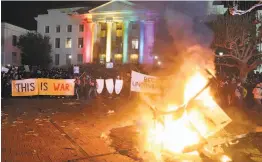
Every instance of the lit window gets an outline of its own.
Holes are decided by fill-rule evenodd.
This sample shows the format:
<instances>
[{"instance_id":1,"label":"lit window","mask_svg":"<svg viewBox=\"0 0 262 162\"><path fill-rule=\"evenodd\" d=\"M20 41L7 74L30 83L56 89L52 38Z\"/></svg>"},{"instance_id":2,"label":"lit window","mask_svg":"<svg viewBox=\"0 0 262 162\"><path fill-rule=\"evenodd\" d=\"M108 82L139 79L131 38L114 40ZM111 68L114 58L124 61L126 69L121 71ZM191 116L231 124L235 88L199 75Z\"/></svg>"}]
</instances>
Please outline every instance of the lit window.
<instances>
[{"instance_id":1,"label":"lit window","mask_svg":"<svg viewBox=\"0 0 262 162\"><path fill-rule=\"evenodd\" d=\"M114 63L119 64L123 63L122 62L122 55L120 54L115 54L114 57Z\"/></svg>"},{"instance_id":2,"label":"lit window","mask_svg":"<svg viewBox=\"0 0 262 162\"><path fill-rule=\"evenodd\" d=\"M132 49L138 49L139 43L138 39L132 39Z\"/></svg>"},{"instance_id":3,"label":"lit window","mask_svg":"<svg viewBox=\"0 0 262 162\"><path fill-rule=\"evenodd\" d=\"M83 48L83 38L78 38L78 48Z\"/></svg>"},{"instance_id":4,"label":"lit window","mask_svg":"<svg viewBox=\"0 0 262 162\"><path fill-rule=\"evenodd\" d=\"M66 41L65 48L71 48L72 46L72 39L71 38L67 38Z\"/></svg>"},{"instance_id":5,"label":"lit window","mask_svg":"<svg viewBox=\"0 0 262 162\"><path fill-rule=\"evenodd\" d=\"M131 54L130 57L130 63L136 64L137 62L138 64L138 55L136 54Z\"/></svg>"},{"instance_id":6,"label":"lit window","mask_svg":"<svg viewBox=\"0 0 262 162\"><path fill-rule=\"evenodd\" d=\"M116 28L116 37L122 37L122 32L123 34L122 28L122 24L121 23L117 23Z\"/></svg>"}]
</instances>

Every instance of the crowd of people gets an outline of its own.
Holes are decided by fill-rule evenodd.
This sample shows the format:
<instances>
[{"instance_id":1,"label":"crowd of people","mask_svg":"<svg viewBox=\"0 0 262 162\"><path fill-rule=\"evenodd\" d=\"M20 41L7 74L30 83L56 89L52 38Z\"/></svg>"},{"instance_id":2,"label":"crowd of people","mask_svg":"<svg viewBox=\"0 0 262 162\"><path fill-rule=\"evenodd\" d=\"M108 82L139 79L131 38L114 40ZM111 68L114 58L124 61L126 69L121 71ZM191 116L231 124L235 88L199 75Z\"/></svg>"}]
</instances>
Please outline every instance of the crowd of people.
<instances>
[{"instance_id":1,"label":"crowd of people","mask_svg":"<svg viewBox=\"0 0 262 162\"><path fill-rule=\"evenodd\" d=\"M96 86L96 82L95 78L104 78L102 79L121 77L124 81L126 83L130 83L130 75L127 77L127 73L122 70L118 69L111 69L104 70L100 68L95 67L81 68L79 74L74 74L72 68L68 69L56 68L49 69L31 68L30 72L27 72L23 66L19 67L15 67L11 66L7 72L1 72L2 86L2 98L7 98L11 96L11 84L12 80L16 80L32 78L39 78L62 79L75 79L75 94L74 98L79 99L85 99L91 98L97 95ZM254 105L259 105L256 107L261 107L260 110L262 110L262 101L261 103L262 95L262 74L250 73L248 77L244 83L238 77L234 76L219 77L220 83L217 88L216 93L216 97L220 102L223 105L227 106L231 105L235 105L241 107L254 107ZM125 83L123 91L127 91L125 87Z\"/></svg>"},{"instance_id":2,"label":"crowd of people","mask_svg":"<svg viewBox=\"0 0 262 162\"><path fill-rule=\"evenodd\" d=\"M220 79L220 83L218 89L217 97L220 101L221 104L226 106L233 105L240 107L245 107L249 108L253 107L258 108L258 110L262 111L262 101L261 103L262 97L262 74L256 73L250 73L245 82L243 83L239 77L235 76L231 76L221 77Z\"/></svg>"},{"instance_id":3,"label":"crowd of people","mask_svg":"<svg viewBox=\"0 0 262 162\"><path fill-rule=\"evenodd\" d=\"M7 98L11 97L12 80L19 80L33 78L40 78L61 79L76 79L75 85L76 89L76 93L75 97L79 100L81 96L85 99L92 97L90 96L92 95L96 95L95 91L94 90L96 85L95 83L94 85L95 81L93 76L85 72L81 74L75 74L71 72L67 69L58 68L46 69L34 68L33 67L31 71L26 71L24 67L20 66L20 67L9 66L11 67L7 67L9 71L3 71L1 72L2 86L1 84L2 90L2 98Z\"/></svg>"}]
</instances>

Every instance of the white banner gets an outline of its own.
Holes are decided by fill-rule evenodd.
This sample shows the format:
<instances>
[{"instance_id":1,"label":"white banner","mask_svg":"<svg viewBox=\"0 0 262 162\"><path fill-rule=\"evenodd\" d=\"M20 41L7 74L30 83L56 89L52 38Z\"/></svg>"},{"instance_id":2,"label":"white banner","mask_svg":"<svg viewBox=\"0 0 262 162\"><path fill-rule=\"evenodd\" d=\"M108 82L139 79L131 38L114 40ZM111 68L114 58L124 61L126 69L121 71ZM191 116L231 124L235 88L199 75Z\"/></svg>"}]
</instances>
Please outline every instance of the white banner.
<instances>
[{"instance_id":1,"label":"white banner","mask_svg":"<svg viewBox=\"0 0 262 162\"><path fill-rule=\"evenodd\" d=\"M74 74L79 74L79 66L74 66Z\"/></svg>"},{"instance_id":2,"label":"white banner","mask_svg":"<svg viewBox=\"0 0 262 162\"><path fill-rule=\"evenodd\" d=\"M123 86L123 80L116 79L115 82L115 92L116 94L120 94L121 91Z\"/></svg>"},{"instance_id":3,"label":"white banner","mask_svg":"<svg viewBox=\"0 0 262 162\"><path fill-rule=\"evenodd\" d=\"M2 66L1 71L6 73L10 70L7 68L3 67Z\"/></svg>"},{"instance_id":4,"label":"white banner","mask_svg":"<svg viewBox=\"0 0 262 162\"><path fill-rule=\"evenodd\" d=\"M107 79L105 80L106 84L107 91L111 94L113 93L114 87L113 79Z\"/></svg>"},{"instance_id":5,"label":"white banner","mask_svg":"<svg viewBox=\"0 0 262 162\"><path fill-rule=\"evenodd\" d=\"M104 88L104 79L96 79L97 87L96 86L97 90L97 93L100 94L101 94Z\"/></svg>"},{"instance_id":6,"label":"white banner","mask_svg":"<svg viewBox=\"0 0 262 162\"><path fill-rule=\"evenodd\" d=\"M158 78L156 77L143 74L133 71L132 70L131 79L131 91L137 92L152 93L160 93L160 89L157 84Z\"/></svg>"}]
</instances>

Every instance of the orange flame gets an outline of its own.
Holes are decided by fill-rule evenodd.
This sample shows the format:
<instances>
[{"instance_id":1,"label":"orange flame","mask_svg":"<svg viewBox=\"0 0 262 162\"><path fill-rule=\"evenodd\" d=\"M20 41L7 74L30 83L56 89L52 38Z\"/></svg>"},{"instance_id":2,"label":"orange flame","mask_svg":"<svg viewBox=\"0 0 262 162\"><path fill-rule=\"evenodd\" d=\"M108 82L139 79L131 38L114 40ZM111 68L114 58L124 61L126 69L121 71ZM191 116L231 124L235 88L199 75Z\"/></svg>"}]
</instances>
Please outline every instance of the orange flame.
<instances>
[{"instance_id":1,"label":"orange flame","mask_svg":"<svg viewBox=\"0 0 262 162\"><path fill-rule=\"evenodd\" d=\"M209 132L209 125L206 123L202 114L198 109L193 109L191 110L185 111L183 115L180 119L174 120L173 116L171 115L164 116L164 125L158 122L154 124L156 125L148 129L147 136L147 141L145 146L147 150L153 153L157 159L161 159L161 150L166 150L173 153L182 153L183 149L188 146L194 145L199 143L202 137L201 136L205 137ZM186 85L185 89L184 98L184 102L186 103L203 88L205 87L208 82L207 78L199 72L197 72L189 79ZM210 90L208 88L195 99L203 102L203 104L209 108L213 108L216 104L215 102L210 94ZM169 105L167 109L168 111L177 109L177 106L173 105ZM191 127L193 122L195 127Z\"/></svg>"}]
</instances>

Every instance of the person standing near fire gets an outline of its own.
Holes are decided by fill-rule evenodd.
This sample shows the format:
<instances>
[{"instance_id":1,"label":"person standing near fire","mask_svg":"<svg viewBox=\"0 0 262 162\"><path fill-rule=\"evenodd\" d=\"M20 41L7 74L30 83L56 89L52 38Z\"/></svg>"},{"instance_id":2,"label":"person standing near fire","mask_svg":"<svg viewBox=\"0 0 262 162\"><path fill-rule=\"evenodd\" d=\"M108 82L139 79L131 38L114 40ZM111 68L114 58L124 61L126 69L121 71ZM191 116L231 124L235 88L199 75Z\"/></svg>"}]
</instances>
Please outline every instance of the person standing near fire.
<instances>
[{"instance_id":1,"label":"person standing near fire","mask_svg":"<svg viewBox=\"0 0 262 162\"><path fill-rule=\"evenodd\" d=\"M79 77L77 76L75 79L75 91L77 99L78 101L80 97L79 93L80 91L80 89L81 81Z\"/></svg>"},{"instance_id":2,"label":"person standing near fire","mask_svg":"<svg viewBox=\"0 0 262 162\"><path fill-rule=\"evenodd\" d=\"M86 98L87 100L88 95L87 97L88 87L89 82L88 84L88 79L87 75L83 75L81 83L81 88L82 94L85 100Z\"/></svg>"},{"instance_id":3,"label":"person standing near fire","mask_svg":"<svg viewBox=\"0 0 262 162\"><path fill-rule=\"evenodd\" d=\"M259 107L259 111L261 111L262 109L261 110L262 102L262 83L258 83L260 84L257 84L255 88L254 87L252 94L253 92L255 103L256 101L256 107Z\"/></svg>"},{"instance_id":4,"label":"person standing near fire","mask_svg":"<svg viewBox=\"0 0 262 162\"><path fill-rule=\"evenodd\" d=\"M89 78L89 83L88 98L91 99L92 97L96 97L97 94L96 91L97 93L96 88L96 80L92 77Z\"/></svg>"},{"instance_id":5,"label":"person standing near fire","mask_svg":"<svg viewBox=\"0 0 262 162\"><path fill-rule=\"evenodd\" d=\"M237 85L235 89L235 104L239 107L245 107L244 104L245 104L244 99L246 96L247 92L246 90L242 85L241 81L238 81Z\"/></svg>"}]
</instances>

